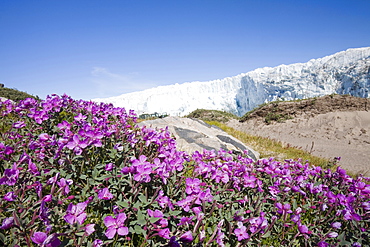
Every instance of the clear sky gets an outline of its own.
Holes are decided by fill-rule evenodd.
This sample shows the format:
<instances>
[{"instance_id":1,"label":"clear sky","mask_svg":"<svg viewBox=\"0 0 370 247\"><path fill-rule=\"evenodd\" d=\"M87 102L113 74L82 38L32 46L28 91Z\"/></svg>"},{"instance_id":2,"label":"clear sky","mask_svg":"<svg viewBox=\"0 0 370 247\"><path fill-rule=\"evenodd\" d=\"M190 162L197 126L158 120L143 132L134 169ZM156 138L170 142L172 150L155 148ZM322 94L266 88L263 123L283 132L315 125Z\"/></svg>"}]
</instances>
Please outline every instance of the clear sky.
<instances>
[{"instance_id":1,"label":"clear sky","mask_svg":"<svg viewBox=\"0 0 370 247\"><path fill-rule=\"evenodd\" d=\"M311 59L326 56L346 49L370 46L370 0L113 0L0 0L0 80L6 87L13 88L44 98L50 94L67 94L76 99L88 99L114 96L157 86L194 81L208 81L244 73L260 67L271 67L299 62L306 62Z\"/></svg>"}]
</instances>

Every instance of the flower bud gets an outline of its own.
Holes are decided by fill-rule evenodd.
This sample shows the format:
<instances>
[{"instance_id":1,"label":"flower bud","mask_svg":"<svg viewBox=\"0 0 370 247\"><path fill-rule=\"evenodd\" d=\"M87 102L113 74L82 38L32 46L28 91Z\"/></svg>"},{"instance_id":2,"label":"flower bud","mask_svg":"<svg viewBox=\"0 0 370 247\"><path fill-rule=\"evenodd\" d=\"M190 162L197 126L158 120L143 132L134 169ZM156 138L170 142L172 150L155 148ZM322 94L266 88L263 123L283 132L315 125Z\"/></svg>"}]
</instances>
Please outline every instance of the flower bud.
<instances>
[{"instance_id":1,"label":"flower bud","mask_svg":"<svg viewBox=\"0 0 370 247\"><path fill-rule=\"evenodd\" d=\"M327 237L330 238L335 238L339 235L338 234L337 232L331 232L327 234Z\"/></svg>"}]
</instances>

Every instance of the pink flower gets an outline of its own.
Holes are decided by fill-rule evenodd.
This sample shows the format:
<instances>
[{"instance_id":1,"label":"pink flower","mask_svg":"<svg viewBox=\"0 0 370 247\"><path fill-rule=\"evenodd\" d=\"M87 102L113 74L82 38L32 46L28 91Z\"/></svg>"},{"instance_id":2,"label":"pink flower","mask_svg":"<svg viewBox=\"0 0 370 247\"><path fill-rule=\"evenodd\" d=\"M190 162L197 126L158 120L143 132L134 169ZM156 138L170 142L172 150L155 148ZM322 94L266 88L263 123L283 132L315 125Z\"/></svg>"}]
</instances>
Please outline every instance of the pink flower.
<instances>
[{"instance_id":1,"label":"pink flower","mask_svg":"<svg viewBox=\"0 0 370 247\"><path fill-rule=\"evenodd\" d=\"M170 235L169 237L170 232L168 228L163 228L165 229L161 229L158 233L159 236L166 239L170 239Z\"/></svg>"},{"instance_id":2,"label":"pink flower","mask_svg":"<svg viewBox=\"0 0 370 247\"><path fill-rule=\"evenodd\" d=\"M93 247L101 247L103 245L103 241L99 239L97 239L93 241Z\"/></svg>"},{"instance_id":3,"label":"pink flower","mask_svg":"<svg viewBox=\"0 0 370 247\"><path fill-rule=\"evenodd\" d=\"M336 232L331 232L327 234L327 237L332 238L336 238L338 235L338 233Z\"/></svg>"},{"instance_id":4,"label":"pink flower","mask_svg":"<svg viewBox=\"0 0 370 247\"><path fill-rule=\"evenodd\" d=\"M173 235L170 239L170 241L168 245L170 247L181 247L179 243L176 241L176 237L174 236Z\"/></svg>"},{"instance_id":5,"label":"pink flower","mask_svg":"<svg viewBox=\"0 0 370 247\"><path fill-rule=\"evenodd\" d=\"M170 197L164 196L164 192L161 190L159 193L159 195L156 200L161 207L164 208L168 206L171 210L173 210L173 206L169 198Z\"/></svg>"},{"instance_id":6,"label":"pink flower","mask_svg":"<svg viewBox=\"0 0 370 247\"><path fill-rule=\"evenodd\" d=\"M87 224L85 227L85 235L88 236L92 234L95 230L95 224Z\"/></svg>"},{"instance_id":7,"label":"pink flower","mask_svg":"<svg viewBox=\"0 0 370 247\"><path fill-rule=\"evenodd\" d=\"M190 195L191 194L195 193L196 194L200 192L200 188L199 186L201 182L198 178L193 179L189 178L186 178L186 193Z\"/></svg>"},{"instance_id":8,"label":"pink flower","mask_svg":"<svg viewBox=\"0 0 370 247\"><path fill-rule=\"evenodd\" d=\"M78 115L73 118L77 121L77 122L85 120L87 117L88 116L85 116L80 113Z\"/></svg>"},{"instance_id":9,"label":"pink flower","mask_svg":"<svg viewBox=\"0 0 370 247\"><path fill-rule=\"evenodd\" d=\"M18 179L19 175L19 171L16 163L14 163L13 167L10 169L5 169L4 173L4 177L0 178L0 185L3 184L7 184L5 185L11 186L15 185Z\"/></svg>"},{"instance_id":10,"label":"pink flower","mask_svg":"<svg viewBox=\"0 0 370 247\"><path fill-rule=\"evenodd\" d=\"M253 233L257 232L260 229L264 229L268 226L268 222L266 218L264 217L264 213L262 212L260 212L261 217L255 217L250 219L249 221L251 225L249 230Z\"/></svg>"},{"instance_id":11,"label":"pink flower","mask_svg":"<svg viewBox=\"0 0 370 247\"><path fill-rule=\"evenodd\" d=\"M290 209L291 207L289 203L287 203L283 205L280 203L276 203L275 205L278 210L276 211L280 214L284 214L285 212L288 213L292 213L292 211Z\"/></svg>"},{"instance_id":12,"label":"pink flower","mask_svg":"<svg viewBox=\"0 0 370 247\"><path fill-rule=\"evenodd\" d=\"M225 245L223 241L225 236L226 235L222 232L220 228L219 227L217 231L216 240L217 244L221 247L225 247Z\"/></svg>"},{"instance_id":13,"label":"pink flower","mask_svg":"<svg viewBox=\"0 0 370 247\"><path fill-rule=\"evenodd\" d=\"M81 137L76 134L74 135L73 135L72 139L67 143L66 147L70 149L70 150L74 150L75 154L79 155L81 154L83 149L85 149L88 145L87 141Z\"/></svg>"},{"instance_id":14,"label":"pink flower","mask_svg":"<svg viewBox=\"0 0 370 247\"><path fill-rule=\"evenodd\" d=\"M339 222L333 222L331 225L331 227L339 229L340 227L341 229L341 223Z\"/></svg>"},{"instance_id":15,"label":"pink flower","mask_svg":"<svg viewBox=\"0 0 370 247\"><path fill-rule=\"evenodd\" d=\"M113 198L113 194L110 193L108 188L104 188L100 190L98 194L98 198L104 200L109 200Z\"/></svg>"},{"instance_id":16,"label":"pink flower","mask_svg":"<svg viewBox=\"0 0 370 247\"><path fill-rule=\"evenodd\" d=\"M318 247L329 247L329 244L327 242L323 241L322 241L318 243Z\"/></svg>"},{"instance_id":17,"label":"pink flower","mask_svg":"<svg viewBox=\"0 0 370 247\"><path fill-rule=\"evenodd\" d=\"M152 173L152 165L148 162L146 161L147 157L144 155L140 155L139 160L137 159L133 159L132 162L132 168L136 168L136 174L134 175L134 179L135 181L144 182L150 182L151 180L150 174Z\"/></svg>"},{"instance_id":18,"label":"pink flower","mask_svg":"<svg viewBox=\"0 0 370 247\"><path fill-rule=\"evenodd\" d=\"M50 139L51 138L47 133L43 133L39 135L39 140L43 142L44 142Z\"/></svg>"},{"instance_id":19,"label":"pink flower","mask_svg":"<svg viewBox=\"0 0 370 247\"><path fill-rule=\"evenodd\" d=\"M300 222L298 225L298 231L299 229L300 233L305 234L311 234L311 231L309 231L307 226L306 225L302 225Z\"/></svg>"},{"instance_id":20,"label":"pink flower","mask_svg":"<svg viewBox=\"0 0 370 247\"><path fill-rule=\"evenodd\" d=\"M204 201L212 202L213 201L213 197L211 193L209 188L204 191L202 191L198 194L198 198L196 199L195 203L200 204Z\"/></svg>"},{"instance_id":21,"label":"pink flower","mask_svg":"<svg viewBox=\"0 0 370 247\"><path fill-rule=\"evenodd\" d=\"M154 223L157 225L157 226L163 228L168 226L168 220L164 218L161 219Z\"/></svg>"},{"instance_id":22,"label":"pink flower","mask_svg":"<svg viewBox=\"0 0 370 247\"><path fill-rule=\"evenodd\" d=\"M244 185L245 187L249 187L254 188L256 185L255 181L257 180L256 177L252 176L244 176Z\"/></svg>"},{"instance_id":23,"label":"pink flower","mask_svg":"<svg viewBox=\"0 0 370 247\"><path fill-rule=\"evenodd\" d=\"M22 121L18 121L14 123L13 126L14 128L18 129L26 126L24 122Z\"/></svg>"},{"instance_id":24,"label":"pink flower","mask_svg":"<svg viewBox=\"0 0 370 247\"><path fill-rule=\"evenodd\" d=\"M161 211L156 209L157 210L153 211L149 209L148 208L147 212L150 217L158 218L162 218L164 216L162 212Z\"/></svg>"},{"instance_id":25,"label":"pink flower","mask_svg":"<svg viewBox=\"0 0 370 247\"><path fill-rule=\"evenodd\" d=\"M180 223L177 224L177 226L186 225L191 224L192 220L194 217L195 216L190 216L192 217L183 217L180 219Z\"/></svg>"},{"instance_id":26,"label":"pink flower","mask_svg":"<svg viewBox=\"0 0 370 247\"><path fill-rule=\"evenodd\" d=\"M234 232L238 239L238 241L240 241L244 239L248 239L249 237L249 235L246 230L247 230L245 226L244 225L240 225L242 226L239 226L239 228L235 229Z\"/></svg>"},{"instance_id":27,"label":"pink flower","mask_svg":"<svg viewBox=\"0 0 370 247\"><path fill-rule=\"evenodd\" d=\"M53 234L49 236L47 236L47 234L43 232L35 232L31 239L33 242L41 246L52 247L56 247L60 245L61 243L61 242L57 237L55 234Z\"/></svg>"},{"instance_id":28,"label":"pink flower","mask_svg":"<svg viewBox=\"0 0 370 247\"><path fill-rule=\"evenodd\" d=\"M136 174L134 175L134 179L135 181L144 182L150 182L151 180L150 174L152 173L152 169L150 165L139 165L137 166L136 167Z\"/></svg>"},{"instance_id":29,"label":"pink flower","mask_svg":"<svg viewBox=\"0 0 370 247\"><path fill-rule=\"evenodd\" d=\"M190 231L185 232L184 234L180 236L179 241L186 242L192 242L193 240L192 232Z\"/></svg>"},{"instance_id":30,"label":"pink flower","mask_svg":"<svg viewBox=\"0 0 370 247\"><path fill-rule=\"evenodd\" d=\"M106 171L110 171L113 170L114 166L113 163L108 163L107 165L106 163L105 169Z\"/></svg>"},{"instance_id":31,"label":"pink flower","mask_svg":"<svg viewBox=\"0 0 370 247\"><path fill-rule=\"evenodd\" d=\"M87 216L86 212L84 212L85 209L87 205L87 202L82 202L84 203L78 203L77 205L69 204L68 208L67 209L67 213L64 217L65 221L70 224L73 224L77 222L81 225L82 225L85 220Z\"/></svg>"},{"instance_id":32,"label":"pink flower","mask_svg":"<svg viewBox=\"0 0 370 247\"><path fill-rule=\"evenodd\" d=\"M15 192L8 192L3 198L4 200L9 201L15 201L15 200L17 197L18 196L13 193Z\"/></svg>"},{"instance_id":33,"label":"pink flower","mask_svg":"<svg viewBox=\"0 0 370 247\"><path fill-rule=\"evenodd\" d=\"M110 239L114 238L115 234L118 233L118 235L124 236L128 234L129 233L128 228L124 226L124 222L126 219L127 218L125 213L121 213L117 215L116 218L109 216L105 217L104 222L104 223L107 228L105 234L108 239Z\"/></svg>"},{"instance_id":34,"label":"pink flower","mask_svg":"<svg viewBox=\"0 0 370 247\"><path fill-rule=\"evenodd\" d=\"M60 186L62 190L64 195L66 195L70 192L69 185L73 184L73 180L69 179L65 180L67 179L61 178L59 182L57 182L57 185Z\"/></svg>"},{"instance_id":35,"label":"pink flower","mask_svg":"<svg viewBox=\"0 0 370 247\"><path fill-rule=\"evenodd\" d=\"M49 194L49 195L44 196L43 201L48 202L50 202L52 199L52 195Z\"/></svg>"},{"instance_id":36,"label":"pink flower","mask_svg":"<svg viewBox=\"0 0 370 247\"><path fill-rule=\"evenodd\" d=\"M5 218L3 221L1 227L0 225L0 229L8 229L12 227L14 223L14 218L12 217L8 217L10 218Z\"/></svg>"},{"instance_id":37,"label":"pink flower","mask_svg":"<svg viewBox=\"0 0 370 247\"><path fill-rule=\"evenodd\" d=\"M40 175L40 172L39 172L37 167L36 164L35 164L29 160L28 169L28 171L32 174L38 176L36 175Z\"/></svg>"},{"instance_id":38,"label":"pink flower","mask_svg":"<svg viewBox=\"0 0 370 247\"><path fill-rule=\"evenodd\" d=\"M190 207L194 199L194 197L192 196L188 196L186 197L182 200L178 201L177 204L178 206L183 208L184 211L188 212L190 211Z\"/></svg>"}]
</instances>

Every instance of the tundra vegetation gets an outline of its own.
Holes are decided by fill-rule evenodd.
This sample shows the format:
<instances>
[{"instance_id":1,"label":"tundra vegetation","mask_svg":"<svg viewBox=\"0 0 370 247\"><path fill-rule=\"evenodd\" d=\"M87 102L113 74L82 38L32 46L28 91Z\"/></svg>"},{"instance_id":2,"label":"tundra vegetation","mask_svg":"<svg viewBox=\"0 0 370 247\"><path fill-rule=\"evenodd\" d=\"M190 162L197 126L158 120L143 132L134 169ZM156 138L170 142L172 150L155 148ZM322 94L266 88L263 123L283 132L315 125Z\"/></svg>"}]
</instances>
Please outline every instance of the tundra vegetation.
<instances>
[{"instance_id":1,"label":"tundra vegetation","mask_svg":"<svg viewBox=\"0 0 370 247\"><path fill-rule=\"evenodd\" d=\"M33 98L39 100L39 98L40 97L31 95L25 92L20 91L16 89L4 87L6 86L0 82L0 97L1 97L15 101L23 100L27 98Z\"/></svg>"},{"instance_id":2,"label":"tundra vegetation","mask_svg":"<svg viewBox=\"0 0 370 247\"><path fill-rule=\"evenodd\" d=\"M196 152L190 154L177 150L175 141L167 129L156 130L136 125L137 118L134 112L106 104L75 100L67 96L52 95L41 101L29 98L16 102L8 100L0 103L0 245L5 246L224 246L370 246L370 192L369 177L352 177L339 167L333 170L312 165L301 159L277 161L273 158L264 158L254 162L246 154L236 156L224 150Z\"/></svg>"}]
</instances>

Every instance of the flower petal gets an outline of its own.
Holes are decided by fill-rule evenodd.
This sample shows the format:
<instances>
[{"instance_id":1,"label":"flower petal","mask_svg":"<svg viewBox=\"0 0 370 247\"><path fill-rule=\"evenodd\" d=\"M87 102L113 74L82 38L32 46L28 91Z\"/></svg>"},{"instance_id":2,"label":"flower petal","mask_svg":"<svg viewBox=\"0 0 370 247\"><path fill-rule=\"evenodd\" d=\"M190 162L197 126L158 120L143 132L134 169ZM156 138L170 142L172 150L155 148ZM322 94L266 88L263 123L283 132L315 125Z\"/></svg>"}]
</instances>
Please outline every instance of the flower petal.
<instances>
[{"instance_id":1,"label":"flower petal","mask_svg":"<svg viewBox=\"0 0 370 247\"><path fill-rule=\"evenodd\" d=\"M109 227L106 231L105 234L108 239L110 239L114 238L115 235L117 231L117 229L113 227Z\"/></svg>"},{"instance_id":2,"label":"flower petal","mask_svg":"<svg viewBox=\"0 0 370 247\"><path fill-rule=\"evenodd\" d=\"M85 209L87 205L87 202L81 202L83 203L79 203L75 206L76 208L76 214L78 214L82 213Z\"/></svg>"},{"instance_id":3,"label":"flower petal","mask_svg":"<svg viewBox=\"0 0 370 247\"><path fill-rule=\"evenodd\" d=\"M43 244L43 243L47 237L47 234L43 232L35 232L33 236L32 235L31 240L35 243L40 245Z\"/></svg>"},{"instance_id":4,"label":"flower petal","mask_svg":"<svg viewBox=\"0 0 370 247\"><path fill-rule=\"evenodd\" d=\"M87 224L85 227L86 235L88 236L94 232L95 230L95 224Z\"/></svg>"},{"instance_id":5,"label":"flower petal","mask_svg":"<svg viewBox=\"0 0 370 247\"><path fill-rule=\"evenodd\" d=\"M108 216L104 218L104 223L106 227L108 227L112 226L116 224L116 218L115 220L112 216Z\"/></svg>"},{"instance_id":6,"label":"flower petal","mask_svg":"<svg viewBox=\"0 0 370 247\"><path fill-rule=\"evenodd\" d=\"M71 214L68 214L64 216L65 221L70 224L74 224L76 220L76 217L75 216Z\"/></svg>"},{"instance_id":7,"label":"flower petal","mask_svg":"<svg viewBox=\"0 0 370 247\"><path fill-rule=\"evenodd\" d=\"M118 234L122 236L128 235L129 232L127 227L119 227L117 231Z\"/></svg>"},{"instance_id":8,"label":"flower petal","mask_svg":"<svg viewBox=\"0 0 370 247\"><path fill-rule=\"evenodd\" d=\"M118 226L122 226L124 223L126 219L127 218L125 213L120 213L119 215L118 213L117 219L116 221Z\"/></svg>"},{"instance_id":9,"label":"flower petal","mask_svg":"<svg viewBox=\"0 0 370 247\"><path fill-rule=\"evenodd\" d=\"M0 225L0 229L8 229L13 226L14 222L14 217L8 217L10 218L5 218L3 221L1 227Z\"/></svg>"},{"instance_id":10,"label":"flower petal","mask_svg":"<svg viewBox=\"0 0 370 247\"><path fill-rule=\"evenodd\" d=\"M87 215L84 211L84 213L82 213L76 217L77 222L81 225L82 225L87 217Z\"/></svg>"}]
</instances>

